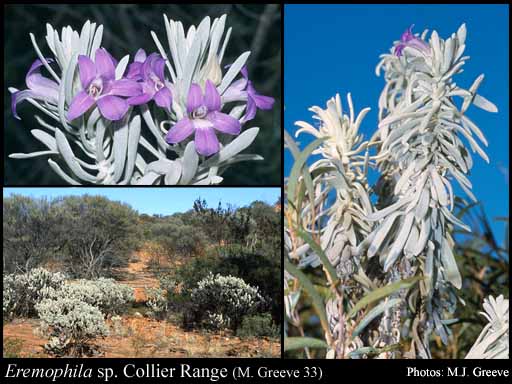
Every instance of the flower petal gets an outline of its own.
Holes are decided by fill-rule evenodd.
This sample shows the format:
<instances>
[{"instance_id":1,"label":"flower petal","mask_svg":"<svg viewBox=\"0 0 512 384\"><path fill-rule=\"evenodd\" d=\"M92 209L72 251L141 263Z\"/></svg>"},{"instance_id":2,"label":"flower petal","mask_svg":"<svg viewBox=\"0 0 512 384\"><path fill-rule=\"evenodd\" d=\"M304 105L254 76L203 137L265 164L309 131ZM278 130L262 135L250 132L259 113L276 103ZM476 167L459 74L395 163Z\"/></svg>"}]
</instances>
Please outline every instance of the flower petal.
<instances>
[{"instance_id":1,"label":"flower petal","mask_svg":"<svg viewBox=\"0 0 512 384\"><path fill-rule=\"evenodd\" d=\"M118 64L118 60L115 59L109 52L105 50L105 51L110 58L115 68L117 68Z\"/></svg>"},{"instance_id":2,"label":"flower petal","mask_svg":"<svg viewBox=\"0 0 512 384\"><path fill-rule=\"evenodd\" d=\"M248 79L248 72L247 67L248 66L244 65L241 70L242 75L247 81Z\"/></svg>"},{"instance_id":3,"label":"flower petal","mask_svg":"<svg viewBox=\"0 0 512 384\"><path fill-rule=\"evenodd\" d=\"M170 90L166 87L160 89L153 97L157 105L163 108L165 108L169 110L171 109L172 101L172 95Z\"/></svg>"},{"instance_id":4,"label":"flower petal","mask_svg":"<svg viewBox=\"0 0 512 384\"><path fill-rule=\"evenodd\" d=\"M67 118L70 122L85 113L91 106L95 104L95 100L88 93L84 91L80 91L73 99L67 113Z\"/></svg>"},{"instance_id":5,"label":"flower petal","mask_svg":"<svg viewBox=\"0 0 512 384\"><path fill-rule=\"evenodd\" d=\"M218 152L220 148L219 143L214 130L210 127L202 128L195 128L195 136L194 140L196 149L198 153L204 156L209 156L214 154Z\"/></svg>"},{"instance_id":6,"label":"flower petal","mask_svg":"<svg viewBox=\"0 0 512 384\"><path fill-rule=\"evenodd\" d=\"M114 61L111 55L103 48L97 48L95 56L95 65L97 74L104 77L108 79L115 79L115 66Z\"/></svg>"},{"instance_id":7,"label":"flower petal","mask_svg":"<svg viewBox=\"0 0 512 384\"><path fill-rule=\"evenodd\" d=\"M261 95L256 93L253 97L255 103L257 107L258 108L262 110L271 110L275 101L274 98L267 96Z\"/></svg>"},{"instance_id":8,"label":"flower petal","mask_svg":"<svg viewBox=\"0 0 512 384\"><path fill-rule=\"evenodd\" d=\"M199 106L203 105L203 100L201 88L199 85L194 83L195 84L191 84L188 94L187 101L187 111L188 113L192 113L195 109L201 107Z\"/></svg>"},{"instance_id":9,"label":"flower petal","mask_svg":"<svg viewBox=\"0 0 512 384\"><path fill-rule=\"evenodd\" d=\"M97 104L102 115L109 120L115 121L119 120L128 112L129 106L125 99L112 95L108 95L102 97L97 100Z\"/></svg>"},{"instance_id":10,"label":"flower petal","mask_svg":"<svg viewBox=\"0 0 512 384\"><path fill-rule=\"evenodd\" d=\"M156 53L151 53L144 62L142 68L142 72L144 79L146 79L150 78L152 73L153 73L153 68L154 62L160 58L160 55Z\"/></svg>"},{"instance_id":11,"label":"flower petal","mask_svg":"<svg viewBox=\"0 0 512 384\"><path fill-rule=\"evenodd\" d=\"M401 36L401 41L403 42L407 42L414 38L414 33L413 35L412 30L414 26L414 24L412 24Z\"/></svg>"},{"instance_id":12,"label":"flower petal","mask_svg":"<svg viewBox=\"0 0 512 384\"><path fill-rule=\"evenodd\" d=\"M246 111L245 115L242 120L244 123L251 120L255 117L257 109L256 103L252 97L253 96L249 96L247 100Z\"/></svg>"},{"instance_id":13,"label":"flower petal","mask_svg":"<svg viewBox=\"0 0 512 384\"><path fill-rule=\"evenodd\" d=\"M128 72L125 78L137 80L142 80L142 63L138 62L135 62L130 64L128 68Z\"/></svg>"},{"instance_id":14,"label":"flower petal","mask_svg":"<svg viewBox=\"0 0 512 384\"><path fill-rule=\"evenodd\" d=\"M239 79L231 84L224 92L222 95L222 100L224 103L241 100L246 100L247 96L247 92L245 90L247 83L247 79Z\"/></svg>"},{"instance_id":15,"label":"flower petal","mask_svg":"<svg viewBox=\"0 0 512 384\"><path fill-rule=\"evenodd\" d=\"M164 79L165 60L159 56L158 57L158 58L153 61L151 65L152 69L152 70L156 75L163 83Z\"/></svg>"},{"instance_id":16,"label":"flower petal","mask_svg":"<svg viewBox=\"0 0 512 384\"><path fill-rule=\"evenodd\" d=\"M80 79L83 89L87 88L96 75L96 68L94 62L88 57L84 55L79 55L78 60Z\"/></svg>"},{"instance_id":17,"label":"flower petal","mask_svg":"<svg viewBox=\"0 0 512 384\"><path fill-rule=\"evenodd\" d=\"M133 80L127 79L121 79L116 81L112 82L111 88L109 94L120 96L126 96L128 97L140 95L142 92L142 88L140 84Z\"/></svg>"},{"instance_id":18,"label":"flower petal","mask_svg":"<svg viewBox=\"0 0 512 384\"><path fill-rule=\"evenodd\" d=\"M41 75L40 71L40 67L44 65L42 63L38 58L32 65L27 74L25 80L27 87L34 91L43 95L50 92L52 98L58 98L59 85L54 81L47 78ZM54 60L47 58L48 64Z\"/></svg>"},{"instance_id":19,"label":"flower petal","mask_svg":"<svg viewBox=\"0 0 512 384\"><path fill-rule=\"evenodd\" d=\"M241 123L235 118L227 114L219 112L212 112L208 114L208 120L212 122L214 128L221 132L233 135L239 135L241 128Z\"/></svg>"},{"instance_id":20,"label":"flower petal","mask_svg":"<svg viewBox=\"0 0 512 384\"><path fill-rule=\"evenodd\" d=\"M142 63L146 60L147 56L145 50L141 48L136 52L136 53L134 57L134 62Z\"/></svg>"},{"instance_id":21,"label":"flower petal","mask_svg":"<svg viewBox=\"0 0 512 384\"><path fill-rule=\"evenodd\" d=\"M58 104L59 92L58 84L50 79L46 78L39 74L32 74L30 81L30 88L34 93L38 95L44 99L54 104Z\"/></svg>"},{"instance_id":22,"label":"flower petal","mask_svg":"<svg viewBox=\"0 0 512 384\"><path fill-rule=\"evenodd\" d=\"M166 136L166 140L169 144L173 144L178 143L182 141L192 134L194 130L194 127L191 120L187 118L183 118L177 122L174 126L169 129Z\"/></svg>"},{"instance_id":23,"label":"flower petal","mask_svg":"<svg viewBox=\"0 0 512 384\"><path fill-rule=\"evenodd\" d=\"M31 75L35 72L40 72L39 68L44 65L40 59L36 59L32 64L26 76L26 82L28 81ZM53 61L52 59L48 58L46 58L47 62L49 63ZM31 88L30 87L29 84L27 83L27 87Z\"/></svg>"},{"instance_id":24,"label":"flower petal","mask_svg":"<svg viewBox=\"0 0 512 384\"><path fill-rule=\"evenodd\" d=\"M208 109L210 111L219 111L221 107L221 99L219 94L214 84L209 80L207 80L205 85L204 104Z\"/></svg>"},{"instance_id":25,"label":"flower petal","mask_svg":"<svg viewBox=\"0 0 512 384\"><path fill-rule=\"evenodd\" d=\"M152 95L151 95L147 93L143 93L143 94L136 96L131 97L127 99L127 101L129 105L139 105L147 103L153 98Z\"/></svg>"}]
</instances>

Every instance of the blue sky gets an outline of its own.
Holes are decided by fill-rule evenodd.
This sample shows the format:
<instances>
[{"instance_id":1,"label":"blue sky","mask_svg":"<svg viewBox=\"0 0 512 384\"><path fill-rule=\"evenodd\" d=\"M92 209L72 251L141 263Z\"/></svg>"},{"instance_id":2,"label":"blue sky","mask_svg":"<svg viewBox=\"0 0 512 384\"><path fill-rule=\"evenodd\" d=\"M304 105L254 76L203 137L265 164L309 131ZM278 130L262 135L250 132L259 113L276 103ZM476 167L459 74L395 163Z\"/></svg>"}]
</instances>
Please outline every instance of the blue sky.
<instances>
[{"instance_id":1,"label":"blue sky","mask_svg":"<svg viewBox=\"0 0 512 384\"><path fill-rule=\"evenodd\" d=\"M239 207L247 205L256 200L264 201L270 204L274 204L280 196L281 192L280 188L225 188L219 187L211 188L92 188L69 187L65 188L4 188L4 198L14 193L36 197L46 196L51 197L88 194L101 195L113 200L125 202L129 204L140 213L167 215L192 209L194 200L199 197L204 198L210 207L216 207L220 200L224 205L228 203Z\"/></svg>"},{"instance_id":2,"label":"blue sky","mask_svg":"<svg viewBox=\"0 0 512 384\"><path fill-rule=\"evenodd\" d=\"M295 132L294 122L298 120L313 122L308 108L313 105L325 106L326 101L339 92L343 102L346 107L346 94L351 91L356 113L365 107L373 108L362 123L361 131L367 139L376 129L379 96L385 80L375 76L375 67L379 60L379 54L387 52L392 44L411 23L416 25L414 31L421 32L426 28L437 30L441 37L446 38L465 22L468 30L465 54L472 58L466 62L463 74L457 75L456 81L462 88L469 88L475 78L482 72L486 75L479 92L498 106L499 114L491 114L472 106L467 115L479 125L490 143L487 152L492 163L486 164L477 154L473 155L475 164L470 177L475 195L480 199L489 217L508 216L509 110L509 65L508 56L509 36L508 5L285 5L285 72L284 81L285 129L291 133ZM288 175L292 165L292 156L286 151L285 156L284 175ZM501 241L503 232L503 223L493 223L494 228ZM301 134L298 139L302 148L312 140Z\"/></svg>"}]
</instances>

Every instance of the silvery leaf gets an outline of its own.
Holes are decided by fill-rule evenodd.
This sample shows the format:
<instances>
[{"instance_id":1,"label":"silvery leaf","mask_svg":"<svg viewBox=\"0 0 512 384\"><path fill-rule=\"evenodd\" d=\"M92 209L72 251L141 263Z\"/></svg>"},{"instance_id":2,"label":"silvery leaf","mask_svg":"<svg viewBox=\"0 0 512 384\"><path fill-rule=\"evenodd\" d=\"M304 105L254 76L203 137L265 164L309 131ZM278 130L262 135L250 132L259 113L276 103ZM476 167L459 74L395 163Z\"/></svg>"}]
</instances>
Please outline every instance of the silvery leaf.
<instances>
[{"instance_id":1,"label":"silvery leaf","mask_svg":"<svg viewBox=\"0 0 512 384\"><path fill-rule=\"evenodd\" d=\"M390 206L378 211L374 212L367 216L368 221L378 221L397 210L406 204L410 203L413 200L414 196L410 195L405 197L404 197L399 200Z\"/></svg>"},{"instance_id":2,"label":"silvery leaf","mask_svg":"<svg viewBox=\"0 0 512 384\"><path fill-rule=\"evenodd\" d=\"M198 62L200 53L201 43L200 39L196 39L192 45L192 46L188 52L185 63L184 68L181 87L185 91L184 95L187 94L193 79L193 76L199 63ZM186 101L185 99L181 100L185 103Z\"/></svg>"},{"instance_id":3,"label":"silvery leaf","mask_svg":"<svg viewBox=\"0 0 512 384\"><path fill-rule=\"evenodd\" d=\"M52 151L57 151L57 146L55 138L43 131L38 129L33 129L32 131L31 129L31 134L44 144Z\"/></svg>"},{"instance_id":4,"label":"silvery leaf","mask_svg":"<svg viewBox=\"0 0 512 384\"><path fill-rule=\"evenodd\" d=\"M46 150L45 151L41 151L29 153L14 153L9 155L9 158L16 159L26 159L31 158L48 155L58 155L59 153L58 151Z\"/></svg>"},{"instance_id":5,"label":"silvery leaf","mask_svg":"<svg viewBox=\"0 0 512 384\"><path fill-rule=\"evenodd\" d=\"M162 45L154 31L151 31L151 35L160 54L165 61L167 67L171 76L173 82L176 83L177 78L173 68Z\"/></svg>"},{"instance_id":6,"label":"silvery leaf","mask_svg":"<svg viewBox=\"0 0 512 384\"><path fill-rule=\"evenodd\" d=\"M62 178L69 184L74 185L81 185L80 183L65 173L60 167L57 163L50 159L48 159L48 162L51 168Z\"/></svg>"},{"instance_id":7,"label":"silvery leaf","mask_svg":"<svg viewBox=\"0 0 512 384\"><path fill-rule=\"evenodd\" d=\"M35 36L31 33L30 32L30 37L34 48L36 52L39 59L57 83L58 84L60 84L61 80L57 74L55 72L50 66L46 59L42 54L35 40Z\"/></svg>"},{"instance_id":8,"label":"silvery leaf","mask_svg":"<svg viewBox=\"0 0 512 384\"><path fill-rule=\"evenodd\" d=\"M434 168L431 172L433 184L435 188L439 203L444 206L448 206L448 196L441 178L435 169Z\"/></svg>"},{"instance_id":9,"label":"silvery leaf","mask_svg":"<svg viewBox=\"0 0 512 384\"><path fill-rule=\"evenodd\" d=\"M169 146L165 141L162 134L157 126L156 126L150 111L147 105L142 105L140 107L144 121L145 121L148 127L156 139L160 149L166 150Z\"/></svg>"},{"instance_id":10,"label":"silvery leaf","mask_svg":"<svg viewBox=\"0 0 512 384\"><path fill-rule=\"evenodd\" d=\"M253 127L243 132L236 138L231 142L224 147L215 155L211 158L206 161L202 166L206 167L212 164L218 164L228 160L251 145L257 135L259 131L259 127Z\"/></svg>"},{"instance_id":11,"label":"silvery leaf","mask_svg":"<svg viewBox=\"0 0 512 384\"><path fill-rule=\"evenodd\" d=\"M220 41L224 32L225 25L226 15L222 15L220 18L215 21L212 27L208 57L208 61L212 59L212 57L218 53Z\"/></svg>"},{"instance_id":12,"label":"silvery leaf","mask_svg":"<svg viewBox=\"0 0 512 384\"><path fill-rule=\"evenodd\" d=\"M368 257L370 258L374 256L378 251L385 240L396 218L403 214L402 212L395 212L390 214L378 228L372 242L371 243L368 252Z\"/></svg>"},{"instance_id":13,"label":"silvery leaf","mask_svg":"<svg viewBox=\"0 0 512 384\"><path fill-rule=\"evenodd\" d=\"M161 159L156 161L155 161L148 164L146 168L145 173L155 173L159 175L165 175L173 166L174 168L174 162L170 160L166 159Z\"/></svg>"},{"instance_id":14,"label":"silvery leaf","mask_svg":"<svg viewBox=\"0 0 512 384\"><path fill-rule=\"evenodd\" d=\"M404 218L402 225L386 259L384 265L384 271L388 271L389 269L395 262L403 250L409 235L411 231L411 228L413 223L414 215L410 214Z\"/></svg>"},{"instance_id":15,"label":"silvery leaf","mask_svg":"<svg viewBox=\"0 0 512 384\"><path fill-rule=\"evenodd\" d=\"M100 48L101 46L102 39L103 33L103 25L100 25L96 30L93 41L92 42L90 50L90 56L91 60L95 61L95 56L96 50Z\"/></svg>"},{"instance_id":16,"label":"silvery leaf","mask_svg":"<svg viewBox=\"0 0 512 384\"><path fill-rule=\"evenodd\" d=\"M460 289L462 285L462 279L453 254L452 248L445 239L442 244L442 261L444 269L445 276L448 281L452 283L455 288Z\"/></svg>"},{"instance_id":17,"label":"silvery leaf","mask_svg":"<svg viewBox=\"0 0 512 384\"><path fill-rule=\"evenodd\" d=\"M91 24L89 20L88 19L84 25L83 24L82 30L80 36L80 44L79 53L82 55L87 55L88 51L89 44L91 31Z\"/></svg>"},{"instance_id":18,"label":"silvery leaf","mask_svg":"<svg viewBox=\"0 0 512 384\"><path fill-rule=\"evenodd\" d=\"M227 31L224 39L222 47L219 53L219 64L221 64L224 56L225 51L231 35L232 29L232 27L229 27Z\"/></svg>"},{"instance_id":19,"label":"silvery leaf","mask_svg":"<svg viewBox=\"0 0 512 384\"><path fill-rule=\"evenodd\" d=\"M63 75L62 81L60 85L59 92L59 115L61 123L67 131L72 131L72 128L68 125L67 120L65 114L65 103L71 103L72 95L71 91L72 89L72 85L75 68L77 64L77 54L74 54L67 66Z\"/></svg>"},{"instance_id":20,"label":"silvery leaf","mask_svg":"<svg viewBox=\"0 0 512 384\"><path fill-rule=\"evenodd\" d=\"M125 177L122 184L126 184L129 183L133 174L138 155L137 150L140 136L141 126L141 120L139 115L136 115L131 121L129 125L128 136L127 152L127 156L125 172ZM145 162L142 168L143 170L146 166Z\"/></svg>"},{"instance_id":21,"label":"silvery leaf","mask_svg":"<svg viewBox=\"0 0 512 384\"><path fill-rule=\"evenodd\" d=\"M68 141L62 131L58 130L55 132L55 136L58 149L62 155L67 165L68 165L75 175L84 180L93 183L97 180L95 177L89 174L82 169L76 160Z\"/></svg>"},{"instance_id":22,"label":"silvery leaf","mask_svg":"<svg viewBox=\"0 0 512 384\"><path fill-rule=\"evenodd\" d=\"M182 158L183 169L181 178L180 183L185 185L190 183L194 176L196 172L198 166L199 158L195 148L195 143L192 141L187 144L185 149L184 154Z\"/></svg>"},{"instance_id":23,"label":"silvery leaf","mask_svg":"<svg viewBox=\"0 0 512 384\"><path fill-rule=\"evenodd\" d=\"M459 44L463 45L465 42L467 32L465 23L463 23L459 28L457 31L457 36L459 43Z\"/></svg>"},{"instance_id":24,"label":"silvery leaf","mask_svg":"<svg viewBox=\"0 0 512 384\"><path fill-rule=\"evenodd\" d=\"M227 88L238 74L242 68L245 64L251 52L245 52L241 54L229 68L227 73L224 76L221 83L218 88L218 92L222 95Z\"/></svg>"},{"instance_id":25,"label":"silvery leaf","mask_svg":"<svg viewBox=\"0 0 512 384\"><path fill-rule=\"evenodd\" d=\"M152 172L148 172L135 183L138 185L152 185L156 184L156 182L161 176L160 174Z\"/></svg>"},{"instance_id":26,"label":"silvery leaf","mask_svg":"<svg viewBox=\"0 0 512 384\"><path fill-rule=\"evenodd\" d=\"M129 123L129 119L124 119L119 123L114 123L114 137L113 148L115 161L114 164L114 173L113 177L115 182L119 181L121 178L124 170L128 147ZM134 161L135 156L133 156Z\"/></svg>"},{"instance_id":27,"label":"silvery leaf","mask_svg":"<svg viewBox=\"0 0 512 384\"><path fill-rule=\"evenodd\" d=\"M115 79L118 80L122 78L128 64L130 56L129 55L125 55L119 62L115 70Z\"/></svg>"},{"instance_id":28,"label":"silvery leaf","mask_svg":"<svg viewBox=\"0 0 512 384\"><path fill-rule=\"evenodd\" d=\"M180 179L182 170L182 166L180 162L178 161L173 161L171 166L168 171L165 175L164 179L165 185L176 185Z\"/></svg>"}]
</instances>

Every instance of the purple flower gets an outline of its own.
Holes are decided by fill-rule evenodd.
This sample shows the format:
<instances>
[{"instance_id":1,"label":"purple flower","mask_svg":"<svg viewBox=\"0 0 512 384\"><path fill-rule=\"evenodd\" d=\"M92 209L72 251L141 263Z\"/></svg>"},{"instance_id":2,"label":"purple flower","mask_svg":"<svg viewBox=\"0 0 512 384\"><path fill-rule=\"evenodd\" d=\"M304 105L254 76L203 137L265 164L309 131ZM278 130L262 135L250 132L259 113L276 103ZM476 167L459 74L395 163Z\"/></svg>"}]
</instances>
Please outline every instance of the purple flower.
<instances>
[{"instance_id":1,"label":"purple flower","mask_svg":"<svg viewBox=\"0 0 512 384\"><path fill-rule=\"evenodd\" d=\"M244 122L251 120L255 117L257 109L266 110L272 109L275 100L271 97L262 95L257 92L253 86L252 82L248 78L248 72L245 66L241 71L243 76L247 81L247 102L246 113L244 117Z\"/></svg>"},{"instance_id":2,"label":"purple flower","mask_svg":"<svg viewBox=\"0 0 512 384\"><path fill-rule=\"evenodd\" d=\"M12 95L11 109L15 118L20 119L17 113L16 108L17 104L28 98L42 100L54 104L58 104L59 86L56 82L41 75L40 70L43 64L38 58L31 66L26 76L25 81L28 89L14 92ZM54 60L46 59L48 63L52 62Z\"/></svg>"},{"instance_id":3,"label":"purple flower","mask_svg":"<svg viewBox=\"0 0 512 384\"><path fill-rule=\"evenodd\" d=\"M87 112L92 106L97 105L102 116L109 120L118 121L125 115L129 108L127 101L119 96L128 97L134 96L141 93L141 86L136 81L126 78L115 80L115 61L109 53L103 48L96 49L95 63L88 56L80 55L78 59L80 79L83 89L74 97L69 108L67 118L73 120Z\"/></svg>"},{"instance_id":4,"label":"purple flower","mask_svg":"<svg viewBox=\"0 0 512 384\"><path fill-rule=\"evenodd\" d=\"M414 36L412 32L414 25L413 23L402 35L400 41L400 43L395 46L394 54L397 56L402 56L402 51L407 47L414 48L424 53L429 54L430 52L430 48L428 44L424 41Z\"/></svg>"},{"instance_id":5,"label":"purple flower","mask_svg":"<svg viewBox=\"0 0 512 384\"><path fill-rule=\"evenodd\" d=\"M243 99L247 98L247 103L246 112L242 120L243 123L251 120L256 116L257 109L266 110L271 110L275 101L272 97L259 94L254 87L252 81L249 80L247 68L244 66L241 71L243 78L232 83L222 96L225 102Z\"/></svg>"},{"instance_id":6,"label":"purple flower","mask_svg":"<svg viewBox=\"0 0 512 384\"><path fill-rule=\"evenodd\" d=\"M127 78L140 81L142 89L142 94L131 97L127 100L129 105L139 105L147 103L153 99L158 106L170 110L172 102L172 95L170 89L166 86L164 74L165 61L158 53L152 53L146 59L146 52L140 48L135 57L134 63L130 65Z\"/></svg>"},{"instance_id":7,"label":"purple flower","mask_svg":"<svg viewBox=\"0 0 512 384\"><path fill-rule=\"evenodd\" d=\"M230 115L220 112L221 106L221 98L214 84L209 80L206 80L204 95L199 84L192 84L189 89L187 101L187 116L178 121L174 126L170 128L166 136L166 141L171 144L179 143L195 132L195 136L194 140L197 152L202 155L207 156L213 155L219 151L219 142L216 136L215 130L232 135L238 135L241 129L241 125L239 121Z\"/></svg>"},{"instance_id":8,"label":"purple flower","mask_svg":"<svg viewBox=\"0 0 512 384\"><path fill-rule=\"evenodd\" d=\"M127 72L126 78L131 79L138 80L136 81L142 80L142 74L141 72L142 66L145 61L147 57L145 51L141 48L136 52L133 63L129 65L128 70L128 74Z\"/></svg>"}]
</instances>

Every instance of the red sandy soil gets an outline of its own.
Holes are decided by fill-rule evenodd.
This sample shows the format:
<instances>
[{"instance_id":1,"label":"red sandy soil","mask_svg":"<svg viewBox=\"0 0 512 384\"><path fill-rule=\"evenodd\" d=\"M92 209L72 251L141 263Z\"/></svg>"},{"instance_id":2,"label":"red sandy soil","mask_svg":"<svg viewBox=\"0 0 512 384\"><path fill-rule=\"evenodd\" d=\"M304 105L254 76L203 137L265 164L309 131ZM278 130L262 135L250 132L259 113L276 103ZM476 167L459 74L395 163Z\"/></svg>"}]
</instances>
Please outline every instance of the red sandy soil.
<instances>
[{"instance_id":1,"label":"red sandy soil","mask_svg":"<svg viewBox=\"0 0 512 384\"><path fill-rule=\"evenodd\" d=\"M209 333L199 330L187 331L169 322L143 317L139 312L133 315L123 316L121 322L115 326L109 321L110 335L105 338L95 340L94 343L100 352L97 357L219 357L280 357L280 345L279 341L263 338L241 339L228 333ZM43 346L47 340L37 335L38 319L16 319L3 326L4 347L6 338L22 340L21 357L48 357L44 351ZM134 288L137 302L142 303L146 300L145 288L159 287L159 281L148 269L148 264L152 256L144 251L139 251L134 256L129 264L121 273L127 278L119 281Z\"/></svg>"},{"instance_id":2,"label":"red sandy soil","mask_svg":"<svg viewBox=\"0 0 512 384\"><path fill-rule=\"evenodd\" d=\"M134 257L132 258L127 267L122 270L121 274L128 277L119 281L122 283L131 286L134 290L136 302L145 302L147 298L146 296L145 289L148 288L159 287L159 280L148 270L148 265L151 259L151 255L145 251L142 250L135 253Z\"/></svg>"},{"instance_id":3,"label":"red sandy soil","mask_svg":"<svg viewBox=\"0 0 512 384\"><path fill-rule=\"evenodd\" d=\"M111 335L102 339L97 339L94 343L100 352L97 357L119 358L142 357L280 357L280 346L278 342L264 338L243 340L228 333L224 334L214 334L198 331L186 331L172 324L148 318L130 317L123 317L121 330L120 334L116 334L111 326ZM43 346L47 340L35 334L39 322L34 319L19 319L3 326L4 343L7 338L22 340L22 346L20 357L49 357L45 352Z\"/></svg>"}]
</instances>

